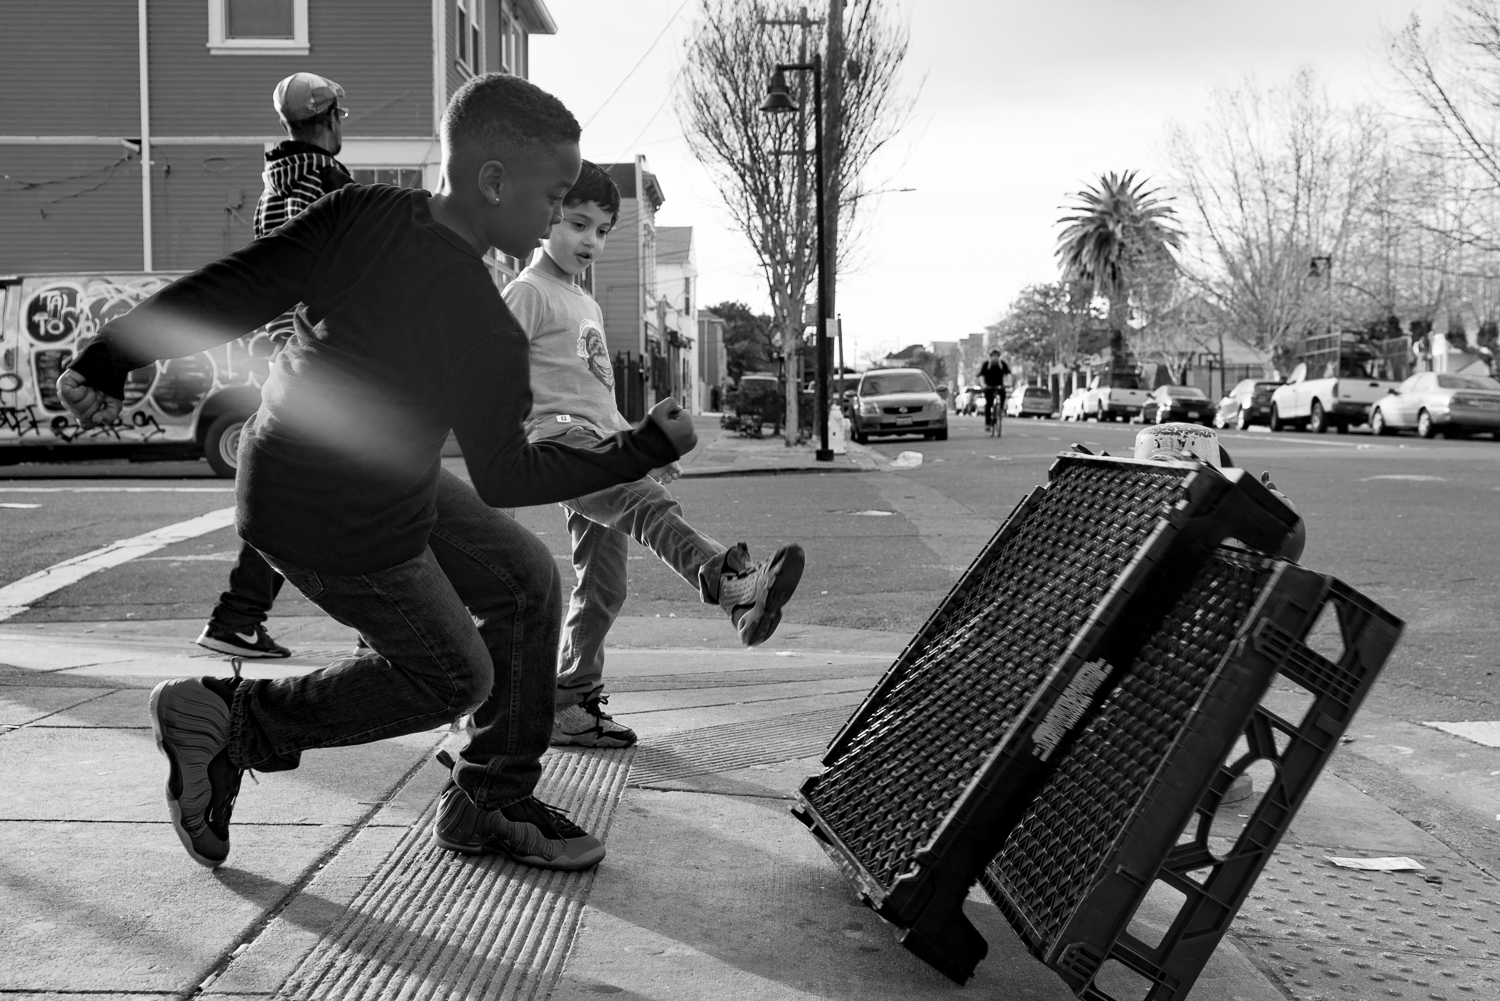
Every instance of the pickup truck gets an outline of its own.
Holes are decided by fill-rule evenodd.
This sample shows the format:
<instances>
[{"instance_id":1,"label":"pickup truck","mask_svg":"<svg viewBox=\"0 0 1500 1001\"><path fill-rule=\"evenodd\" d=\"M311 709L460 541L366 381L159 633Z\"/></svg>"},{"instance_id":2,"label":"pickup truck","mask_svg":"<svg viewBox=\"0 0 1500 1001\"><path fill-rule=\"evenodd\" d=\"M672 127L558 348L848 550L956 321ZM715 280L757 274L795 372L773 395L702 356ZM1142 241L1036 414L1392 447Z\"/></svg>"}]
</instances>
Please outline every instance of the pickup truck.
<instances>
[{"instance_id":1,"label":"pickup truck","mask_svg":"<svg viewBox=\"0 0 1500 1001\"><path fill-rule=\"evenodd\" d=\"M1130 421L1140 415L1142 407L1150 395L1148 391L1123 385L1102 385L1097 377L1090 382L1083 404L1083 415L1101 421Z\"/></svg>"},{"instance_id":2,"label":"pickup truck","mask_svg":"<svg viewBox=\"0 0 1500 1001\"><path fill-rule=\"evenodd\" d=\"M0 463L114 456L141 458L205 457L218 476L234 477L239 437L244 421L260 407L260 388L268 373L272 345L265 329L208 351L155 363L129 373L121 416L113 425L82 430L66 413L54 384L73 357L95 336L101 326L170 282L177 275L156 273L68 274L0 276Z\"/></svg>"},{"instance_id":3,"label":"pickup truck","mask_svg":"<svg viewBox=\"0 0 1500 1001\"><path fill-rule=\"evenodd\" d=\"M1363 365L1355 361L1347 361L1341 367L1342 375L1309 379L1307 364L1299 364L1293 371L1287 384L1277 388L1273 394L1269 422L1272 431L1296 428L1321 433L1332 427L1343 434L1352 426L1368 423L1372 404L1397 388L1397 383L1370 378Z\"/></svg>"}]
</instances>

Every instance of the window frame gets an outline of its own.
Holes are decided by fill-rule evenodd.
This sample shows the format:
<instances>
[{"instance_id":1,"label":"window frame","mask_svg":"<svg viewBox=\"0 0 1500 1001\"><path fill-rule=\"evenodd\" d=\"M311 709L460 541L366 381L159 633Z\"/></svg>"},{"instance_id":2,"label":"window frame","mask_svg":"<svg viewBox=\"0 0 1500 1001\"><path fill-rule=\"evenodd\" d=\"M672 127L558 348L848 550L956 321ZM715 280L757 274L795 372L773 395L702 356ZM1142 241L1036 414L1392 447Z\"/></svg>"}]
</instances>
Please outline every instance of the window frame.
<instances>
[{"instance_id":1,"label":"window frame","mask_svg":"<svg viewBox=\"0 0 1500 1001\"><path fill-rule=\"evenodd\" d=\"M479 75L483 70L483 58L484 36L481 24L478 0L454 0L455 24L455 36L454 61L459 68L470 75Z\"/></svg>"},{"instance_id":2,"label":"window frame","mask_svg":"<svg viewBox=\"0 0 1500 1001\"><path fill-rule=\"evenodd\" d=\"M308 0L291 0L293 7L293 37L289 39L245 39L227 38L225 34L228 20L227 4L230 0L208 0L208 18L209 34L207 45L211 55L308 55L310 51L308 28Z\"/></svg>"}]
</instances>

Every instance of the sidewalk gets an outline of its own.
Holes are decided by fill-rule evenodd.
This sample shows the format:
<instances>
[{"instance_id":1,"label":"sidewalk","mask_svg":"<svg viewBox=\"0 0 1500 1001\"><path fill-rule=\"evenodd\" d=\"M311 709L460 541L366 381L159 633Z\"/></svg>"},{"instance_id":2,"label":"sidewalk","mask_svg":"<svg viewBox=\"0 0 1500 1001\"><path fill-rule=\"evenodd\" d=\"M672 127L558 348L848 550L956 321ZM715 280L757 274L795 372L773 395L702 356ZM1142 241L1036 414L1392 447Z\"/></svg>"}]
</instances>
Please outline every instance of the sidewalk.
<instances>
[{"instance_id":1,"label":"sidewalk","mask_svg":"<svg viewBox=\"0 0 1500 1001\"><path fill-rule=\"evenodd\" d=\"M750 438L726 431L718 425L719 414L709 413L694 418L699 440L698 447L681 461L684 477L867 472L877 468L877 452L849 442L846 454L835 455L831 461L818 461L815 457L815 446L811 443L788 447L782 437Z\"/></svg>"},{"instance_id":2,"label":"sidewalk","mask_svg":"<svg viewBox=\"0 0 1500 1001\"><path fill-rule=\"evenodd\" d=\"M434 850L428 837L433 803L445 777L432 753L462 738L443 729L355 748L308 752L300 769L246 780L236 809L230 862L213 873L188 860L166 822L161 789L166 774L144 714L148 690L161 678L223 672L223 661L192 645L201 621L0 623L0 994L31 1001L172 997L350 999L418 998L639 999L917 999L961 996L1064 1001L1073 995L1026 952L984 895L972 894L968 909L992 950L967 986L957 987L901 949L788 811L796 787L816 769L823 746L906 643L906 635L785 623L768 645L746 651L715 620L623 617L610 636L610 707L642 735L632 751L548 753L542 795L606 838L610 857L590 874L556 874ZM1500 888L1459 854L1330 770L1317 785L1191 996L1196 1001L1243 1001L1500 998ZM686 465L710 475L826 470L802 449L708 433ZM353 632L323 617L282 618L269 629L296 652L292 661L246 664L254 678L307 671L352 648ZM1428 867L1421 873L1361 873L1332 867L1325 855L1409 855ZM1409 745L1408 725L1363 713L1351 733ZM1214 832L1230 838L1243 806L1220 814ZM854 445L847 464L873 461ZM1295 699L1289 687L1268 701Z\"/></svg>"}]
</instances>

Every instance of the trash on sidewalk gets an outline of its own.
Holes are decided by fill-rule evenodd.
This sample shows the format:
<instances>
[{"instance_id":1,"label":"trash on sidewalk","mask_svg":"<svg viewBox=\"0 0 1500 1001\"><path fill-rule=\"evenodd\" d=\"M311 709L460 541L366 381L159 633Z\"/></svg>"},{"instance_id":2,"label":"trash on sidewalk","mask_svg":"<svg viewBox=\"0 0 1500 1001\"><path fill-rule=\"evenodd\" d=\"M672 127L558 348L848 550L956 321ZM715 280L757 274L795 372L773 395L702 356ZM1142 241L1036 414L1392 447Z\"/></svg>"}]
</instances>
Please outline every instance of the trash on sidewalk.
<instances>
[{"instance_id":1,"label":"trash on sidewalk","mask_svg":"<svg viewBox=\"0 0 1500 1001\"><path fill-rule=\"evenodd\" d=\"M1411 871L1424 870L1424 866L1409 857L1388 857L1360 858L1325 856L1327 860L1341 867L1369 871Z\"/></svg>"},{"instance_id":2,"label":"trash on sidewalk","mask_svg":"<svg viewBox=\"0 0 1500 1001\"><path fill-rule=\"evenodd\" d=\"M901 451L890 464L889 469L907 469L921 467L923 460L923 453L912 451Z\"/></svg>"}]
</instances>

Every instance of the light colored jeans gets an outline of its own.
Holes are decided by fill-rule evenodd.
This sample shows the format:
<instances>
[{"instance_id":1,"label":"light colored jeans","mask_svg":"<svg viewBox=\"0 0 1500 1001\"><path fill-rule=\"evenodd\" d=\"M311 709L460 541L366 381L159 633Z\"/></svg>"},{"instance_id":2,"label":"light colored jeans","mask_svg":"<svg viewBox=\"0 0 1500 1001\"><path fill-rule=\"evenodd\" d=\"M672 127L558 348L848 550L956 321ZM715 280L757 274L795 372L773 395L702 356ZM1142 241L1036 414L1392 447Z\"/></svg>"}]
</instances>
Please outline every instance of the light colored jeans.
<instances>
[{"instance_id":1,"label":"light colored jeans","mask_svg":"<svg viewBox=\"0 0 1500 1001\"><path fill-rule=\"evenodd\" d=\"M703 602L716 605L719 576L723 569L726 547L687 524L680 505L655 479L643 478L563 503L572 542L572 557L576 578L563 627L559 655L556 704L559 709L580 703L603 690L604 642L625 601L628 551L631 538L650 550L699 593ZM598 437L578 427L562 437L567 443L585 445Z\"/></svg>"}]
</instances>

